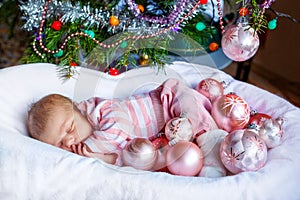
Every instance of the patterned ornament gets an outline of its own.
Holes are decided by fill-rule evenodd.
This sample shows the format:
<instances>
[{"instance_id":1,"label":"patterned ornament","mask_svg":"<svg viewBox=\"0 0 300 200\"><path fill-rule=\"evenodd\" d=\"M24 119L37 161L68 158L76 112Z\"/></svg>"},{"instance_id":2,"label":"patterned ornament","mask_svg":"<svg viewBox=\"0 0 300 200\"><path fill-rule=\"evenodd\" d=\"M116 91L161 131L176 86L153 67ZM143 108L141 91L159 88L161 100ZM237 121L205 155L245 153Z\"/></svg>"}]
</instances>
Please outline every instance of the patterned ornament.
<instances>
[{"instance_id":1,"label":"patterned ornament","mask_svg":"<svg viewBox=\"0 0 300 200\"><path fill-rule=\"evenodd\" d=\"M247 25L248 26L246 26L241 23L239 24L230 26L225 32L222 37L221 43L223 50L224 54L229 58L235 61L241 62L242 61L248 60L249 58L253 57L256 52L257 52L259 45L259 39L258 34L254 31L255 30Z\"/></svg>"},{"instance_id":2,"label":"patterned ornament","mask_svg":"<svg viewBox=\"0 0 300 200\"><path fill-rule=\"evenodd\" d=\"M250 116L250 110L248 105L246 101L240 97L234 94L226 94L215 99L212 104L212 108L211 113L219 128L224 130L230 133L232 131L239 129L243 129L247 124L249 120Z\"/></svg>"},{"instance_id":3,"label":"patterned ornament","mask_svg":"<svg viewBox=\"0 0 300 200\"><path fill-rule=\"evenodd\" d=\"M134 169L147 170L151 170L154 166L156 162L157 158L157 151L153 145L148 139L142 138L134 138L128 143L123 151L122 155L122 159L125 166L130 166L136 168Z\"/></svg>"},{"instance_id":4,"label":"patterned ornament","mask_svg":"<svg viewBox=\"0 0 300 200\"><path fill-rule=\"evenodd\" d=\"M203 165L203 156L202 152L199 147L195 144L191 142L185 141L180 141L169 149L166 155L166 162L168 170L173 174L177 175L186 176L193 176L198 175Z\"/></svg>"},{"instance_id":5,"label":"patterned ornament","mask_svg":"<svg viewBox=\"0 0 300 200\"><path fill-rule=\"evenodd\" d=\"M206 78L208 79L203 79L196 87L195 89L206 97L212 102L218 97L223 95L224 91L223 85L218 81L212 78Z\"/></svg>"},{"instance_id":6,"label":"patterned ornament","mask_svg":"<svg viewBox=\"0 0 300 200\"><path fill-rule=\"evenodd\" d=\"M109 70L109 74L113 76L119 75L120 73L118 69L114 68L110 68Z\"/></svg>"},{"instance_id":7,"label":"patterned ornament","mask_svg":"<svg viewBox=\"0 0 300 200\"><path fill-rule=\"evenodd\" d=\"M255 133L249 130L236 130L225 137L221 144L220 153L221 160L224 165L231 173L236 174L247 171L256 171L265 165L267 158L267 147L264 141Z\"/></svg>"},{"instance_id":8,"label":"patterned ornament","mask_svg":"<svg viewBox=\"0 0 300 200\"><path fill-rule=\"evenodd\" d=\"M109 23L111 26L118 26L119 24L119 19L115 16L110 16Z\"/></svg>"},{"instance_id":9,"label":"patterned ornament","mask_svg":"<svg viewBox=\"0 0 300 200\"><path fill-rule=\"evenodd\" d=\"M60 21L54 21L51 26L51 28L57 31L61 30L62 24Z\"/></svg>"},{"instance_id":10,"label":"patterned ornament","mask_svg":"<svg viewBox=\"0 0 300 200\"><path fill-rule=\"evenodd\" d=\"M187 118L183 117L177 117L170 120L166 123L165 129L165 133L166 137L169 141L169 145L173 145L180 141L189 141L191 140L193 136L193 132L191 124Z\"/></svg>"},{"instance_id":11,"label":"patterned ornament","mask_svg":"<svg viewBox=\"0 0 300 200\"><path fill-rule=\"evenodd\" d=\"M259 126L260 128L258 132L260 137L264 140L268 148L273 148L280 145L282 140L283 133L282 126L283 120L280 118L276 119L265 119L260 122Z\"/></svg>"}]
</instances>

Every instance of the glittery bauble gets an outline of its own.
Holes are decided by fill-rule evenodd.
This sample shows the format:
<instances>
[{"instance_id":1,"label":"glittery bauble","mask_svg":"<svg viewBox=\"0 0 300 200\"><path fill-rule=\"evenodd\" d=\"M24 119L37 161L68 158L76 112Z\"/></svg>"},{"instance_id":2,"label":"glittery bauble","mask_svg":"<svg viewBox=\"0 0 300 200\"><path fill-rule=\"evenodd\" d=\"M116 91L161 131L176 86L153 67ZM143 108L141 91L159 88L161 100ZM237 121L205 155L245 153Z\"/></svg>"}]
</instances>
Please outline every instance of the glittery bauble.
<instances>
[{"instance_id":1,"label":"glittery bauble","mask_svg":"<svg viewBox=\"0 0 300 200\"><path fill-rule=\"evenodd\" d=\"M146 170L151 170L155 164L157 159L157 151L153 145L148 139L142 138L134 138L128 143L123 151L122 158L123 162L125 166L131 166L137 169Z\"/></svg>"},{"instance_id":2,"label":"glittery bauble","mask_svg":"<svg viewBox=\"0 0 300 200\"><path fill-rule=\"evenodd\" d=\"M179 141L179 142L170 148L167 153L166 158L167 167L170 172L171 173L176 175L189 176L193 176L197 175L200 171L203 165L203 156L202 152L199 147L195 144L191 142L185 141Z\"/></svg>"},{"instance_id":3,"label":"glittery bauble","mask_svg":"<svg viewBox=\"0 0 300 200\"><path fill-rule=\"evenodd\" d=\"M248 105L245 100L238 96L234 94L227 94L216 98L214 102L212 104L212 108L211 113L219 128L224 130L228 132L239 129L243 129L248 122L250 117L250 110Z\"/></svg>"},{"instance_id":4,"label":"glittery bauble","mask_svg":"<svg viewBox=\"0 0 300 200\"><path fill-rule=\"evenodd\" d=\"M223 51L226 56L233 60L238 62L247 60L253 56L257 52L259 45L259 39L258 35L254 30L254 29L248 26L236 25L232 25L227 29L223 35L221 42Z\"/></svg>"},{"instance_id":5,"label":"glittery bauble","mask_svg":"<svg viewBox=\"0 0 300 200\"><path fill-rule=\"evenodd\" d=\"M211 103L213 101L218 97L223 95L224 91L223 85L218 81L214 79L210 78L208 78L203 80L194 88L199 92L205 96L210 99Z\"/></svg>"},{"instance_id":6,"label":"glittery bauble","mask_svg":"<svg viewBox=\"0 0 300 200\"><path fill-rule=\"evenodd\" d=\"M255 133L249 130L236 130L231 133L225 137L221 144L220 153L221 160L224 165L231 173L236 174L241 172L250 171L256 171L265 165L267 158L267 148L265 142Z\"/></svg>"},{"instance_id":7,"label":"glittery bauble","mask_svg":"<svg viewBox=\"0 0 300 200\"><path fill-rule=\"evenodd\" d=\"M273 148L281 144L281 141L283 133L282 126L283 120L280 118L276 119L266 119L261 121L259 125L259 135L265 142L268 148Z\"/></svg>"},{"instance_id":8,"label":"glittery bauble","mask_svg":"<svg viewBox=\"0 0 300 200\"><path fill-rule=\"evenodd\" d=\"M191 124L187 118L183 117L175 117L167 122L165 128L165 132L166 138L170 141L170 145L174 145L175 144L179 141L189 141L192 139L193 133L192 127Z\"/></svg>"}]
</instances>

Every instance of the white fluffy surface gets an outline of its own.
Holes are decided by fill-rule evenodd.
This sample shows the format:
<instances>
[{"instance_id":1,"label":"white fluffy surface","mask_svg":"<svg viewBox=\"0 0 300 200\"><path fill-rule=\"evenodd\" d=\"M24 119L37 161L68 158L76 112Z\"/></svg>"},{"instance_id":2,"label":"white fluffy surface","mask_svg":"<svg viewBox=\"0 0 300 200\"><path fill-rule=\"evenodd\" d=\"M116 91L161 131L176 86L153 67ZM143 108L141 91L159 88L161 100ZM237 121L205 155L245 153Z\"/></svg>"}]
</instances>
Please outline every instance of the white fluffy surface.
<instances>
[{"instance_id":1,"label":"white fluffy surface","mask_svg":"<svg viewBox=\"0 0 300 200\"><path fill-rule=\"evenodd\" d=\"M0 71L0 106L1 110L0 121L0 199L131 199L187 199L224 199L237 200L244 199L267 200L280 200L284 199L295 200L300 198L300 169L300 125L299 121L300 109L281 98L251 85L234 80L223 72L207 67L178 62L167 67L166 74L151 68L143 68L130 71L115 77L99 72L82 68L79 76L66 82L62 82L58 77L56 71L56 66L49 64L34 64L12 67ZM169 77L175 77L185 80L189 86L193 87L204 78L213 77L220 81L225 81L229 84L225 91L229 92L233 91L245 99L251 107L275 117L281 116L285 120L283 126L284 131L283 144L269 151L267 164L257 172L248 172L220 178L186 177L176 176L164 173L139 171L131 168L120 168L106 164L95 159L82 157L32 139L28 137L25 124L27 111L30 104L45 95L51 93L60 93L68 96L77 101L93 96L110 97L124 97L135 93L147 91L154 88Z\"/></svg>"}]
</instances>

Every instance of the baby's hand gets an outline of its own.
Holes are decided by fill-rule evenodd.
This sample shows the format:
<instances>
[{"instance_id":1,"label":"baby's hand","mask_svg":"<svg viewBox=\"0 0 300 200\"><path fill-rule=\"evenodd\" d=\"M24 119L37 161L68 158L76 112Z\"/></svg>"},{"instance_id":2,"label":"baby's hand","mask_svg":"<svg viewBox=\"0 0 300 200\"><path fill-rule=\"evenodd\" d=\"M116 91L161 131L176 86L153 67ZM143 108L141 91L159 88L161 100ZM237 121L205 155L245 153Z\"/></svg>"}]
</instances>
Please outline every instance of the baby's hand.
<instances>
[{"instance_id":1,"label":"baby's hand","mask_svg":"<svg viewBox=\"0 0 300 200\"><path fill-rule=\"evenodd\" d=\"M72 148L73 152L82 156L88 157L95 158L99 159L107 163L112 164L116 164L117 158L118 158L118 154L114 153L106 154L101 153L91 152L87 145L83 143L79 143L78 145L72 145Z\"/></svg>"}]
</instances>

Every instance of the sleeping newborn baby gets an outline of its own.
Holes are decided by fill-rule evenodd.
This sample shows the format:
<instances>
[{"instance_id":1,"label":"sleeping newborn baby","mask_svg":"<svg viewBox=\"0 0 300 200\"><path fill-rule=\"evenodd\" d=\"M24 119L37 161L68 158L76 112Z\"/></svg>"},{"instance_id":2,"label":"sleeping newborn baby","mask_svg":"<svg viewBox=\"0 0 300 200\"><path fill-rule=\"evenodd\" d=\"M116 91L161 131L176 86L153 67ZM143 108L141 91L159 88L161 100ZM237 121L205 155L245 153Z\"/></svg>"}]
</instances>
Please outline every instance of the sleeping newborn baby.
<instances>
[{"instance_id":1,"label":"sleeping newborn baby","mask_svg":"<svg viewBox=\"0 0 300 200\"><path fill-rule=\"evenodd\" d=\"M130 140L137 137L148 138L153 137L164 130L165 124L171 120L178 120L178 117L184 116L190 122L192 131L192 140L197 135L210 130L217 129L217 126L210 114L211 104L207 98L195 90L176 79L168 79L157 88L147 93L133 95L125 99L106 99L95 97L83 101L78 103L73 102L68 98L58 94L51 94L34 103L28 113L28 130L31 137L41 141L78 154L84 156L98 158L110 164L116 164L122 150Z\"/></svg>"}]
</instances>

